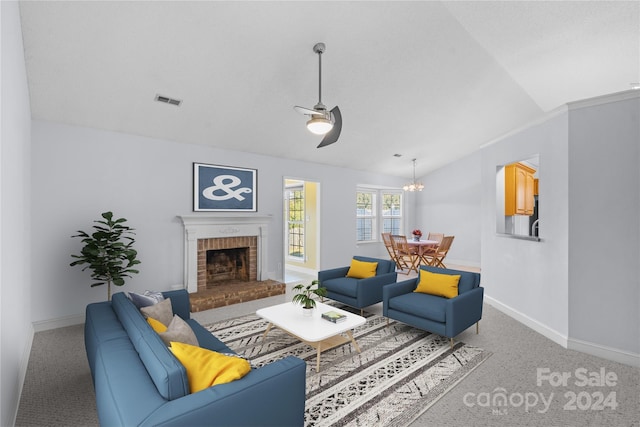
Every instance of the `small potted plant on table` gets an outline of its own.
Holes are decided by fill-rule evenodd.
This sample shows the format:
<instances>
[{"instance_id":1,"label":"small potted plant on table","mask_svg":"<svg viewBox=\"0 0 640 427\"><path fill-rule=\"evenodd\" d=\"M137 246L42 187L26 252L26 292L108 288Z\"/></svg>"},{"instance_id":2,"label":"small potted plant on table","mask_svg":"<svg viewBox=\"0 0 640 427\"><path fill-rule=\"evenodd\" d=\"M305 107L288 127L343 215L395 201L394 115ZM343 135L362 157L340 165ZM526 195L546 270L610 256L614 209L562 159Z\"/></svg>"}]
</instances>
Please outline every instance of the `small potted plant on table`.
<instances>
[{"instance_id":1,"label":"small potted plant on table","mask_svg":"<svg viewBox=\"0 0 640 427\"><path fill-rule=\"evenodd\" d=\"M422 237L422 233L420 229L414 229L412 232L414 241L420 241L421 237Z\"/></svg>"},{"instance_id":2,"label":"small potted plant on table","mask_svg":"<svg viewBox=\"0 0 640 427\"><path fill-rule=\"evenodd\" d=\"M316 305L316 301L313 297L313 295L321 297L325 297L327 293L326 288L318 287L319 281L314 279L309 285L297 284L292 291L297 292L293 297L292 301L293 303L302 305L304 316L311 316Z\"/></svg>"}]
</instances>

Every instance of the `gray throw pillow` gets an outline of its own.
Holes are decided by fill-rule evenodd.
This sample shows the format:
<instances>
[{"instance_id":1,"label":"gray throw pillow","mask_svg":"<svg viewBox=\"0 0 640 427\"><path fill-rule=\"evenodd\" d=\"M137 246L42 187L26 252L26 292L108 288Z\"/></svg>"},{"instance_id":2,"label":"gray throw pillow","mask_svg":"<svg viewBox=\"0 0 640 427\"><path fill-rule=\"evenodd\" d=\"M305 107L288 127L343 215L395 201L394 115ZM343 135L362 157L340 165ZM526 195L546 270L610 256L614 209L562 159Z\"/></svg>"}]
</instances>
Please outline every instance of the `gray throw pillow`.
<instances>
[{"instance_id":1,"label":"gray throw pillow","mask_svg":"<svg viewBox=\"0 0 640 427\"><path fill-rule=\"evenodd\" d=\"M171 302L168 298L154 305L146 307L142 307L140 310L144 317L146 318L150 317L157 320L163 324L168 327L171 322L173 318L173 312Z\"/></svg>"},{"instance_id":2,"label":"gray throw pillow","mask_svg":"<svg viewBox=\"0 0 640 427\"><path fill-rule=\"evenodd\" d=\"M138 308L146 307L157 304L165 299L161 292L147 291L143 294L139 294L132 292L125 292L125 294L134 304Z\"/></svg>"},{"instance_id":3,"label":"gray throw pillow","mask_svg":"<svg viewBox=\"0 0 640 427\"><path fill-rule=\"evenodd\" d=\"M166 331L159 334L163 341L168 346L170 346L171 341L184 343L195 346L199 346L197 338L188 323L177 315L174 316Z\"/></svg>"}]
</instances>

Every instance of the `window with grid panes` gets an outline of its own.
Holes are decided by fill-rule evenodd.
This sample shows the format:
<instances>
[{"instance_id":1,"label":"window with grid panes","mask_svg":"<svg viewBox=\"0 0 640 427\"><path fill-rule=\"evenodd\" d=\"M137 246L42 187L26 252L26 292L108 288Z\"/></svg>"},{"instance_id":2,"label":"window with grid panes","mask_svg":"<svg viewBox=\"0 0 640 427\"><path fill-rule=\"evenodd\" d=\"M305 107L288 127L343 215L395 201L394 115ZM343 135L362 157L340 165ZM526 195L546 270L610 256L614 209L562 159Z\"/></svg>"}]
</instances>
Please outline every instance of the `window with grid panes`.
<instances>
[{"instance_id":1,"label":"window with grid panes","mask_svg":"<svg viewBox=\"0 0 640 427\"><path fill-rule=\"evenodd\" d=\"M402 222L402 192L395 192L381 191L382 209L382 233L388 232L394 235L400 234Z\"/></svg>"},{"instance_id":2,"label":"window with grid panes","mask_svg":"<svg viewBox=\"0 0 640 427\"><path fill-rule=\"evenodd\" d=\"M304 238L305 234L304 221L304 192L302 187L298 188L287 190L287 196L288 240L288 255L297 258L304 258Z\"/></svg>"},{"instance_id":3,"label":"window with grid panes","mask_svg":"<svg viewBox=\"0 0 640 427\"><path fill-rule=\"evenodd\" d=\"M377 195L375 191L365 190L360 190L357 192L356 209L356 225L357 241L360 242L372 241L376 240L377 229L376 218L377 209L376 206L376 201Z\"/></svg>"},{"instance_id":4,"label":"window with grid panes","mask_svg":"<svg viewBox=\"0 0 640 427\"><path fill-rule=\"evenodd\" d=\"M381 240L380 233L389 232L392 234L400 234L402 229L403 214L402 203L403 203L401 191L359 188L357 192L356 209L356 230L358 242L373 242Z\"/></svg>"}]
</instances>

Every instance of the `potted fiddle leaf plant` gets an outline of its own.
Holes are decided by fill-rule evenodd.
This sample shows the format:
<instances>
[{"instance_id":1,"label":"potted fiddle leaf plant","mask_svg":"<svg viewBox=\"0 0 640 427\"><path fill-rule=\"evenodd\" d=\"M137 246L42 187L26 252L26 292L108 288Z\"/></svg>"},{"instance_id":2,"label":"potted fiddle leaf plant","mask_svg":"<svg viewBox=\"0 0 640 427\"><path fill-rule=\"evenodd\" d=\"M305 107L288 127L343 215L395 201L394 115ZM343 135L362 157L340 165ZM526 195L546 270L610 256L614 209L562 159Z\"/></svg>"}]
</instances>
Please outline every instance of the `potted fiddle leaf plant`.
<instances>
[{"instance_id":1,"label":"potted fiddle leaf plant","mask_svg":"<svg viewBox=\"0 0 640 427\"><path fill-rule=\"evenodd\" d=\"M112 212L105 212L101 214L103 219L95 221L94 230L92 234L79 230L76 235L71 236L81 238L84 244L79 255L72 254L71 257L76 259L69 266L85 265L82 270L91 269L91 277L94 281L91 287L107 284L107 292L108 300L111 300L111 284L121 286L125 284L125 278L130 278L132 274L136 274L140 272L132 267L141 263L137 258L137 251L132 247L136 240L131 236L135 235L134 229L124 224L127 220L123 218L114 219Z\"/></svg>"},{"instance_id":2,"label":"potted fiddle leaf plant","mask_svg":"<svg viewBox=\"0 0 640 427\"><path fill-rule=\"evenodd\" d=\"M327 294L327 289L323 287L318 287L319 281L314 279L309 285L297 284L292 290L297 293L293 297L292 301L293 303L302 305L304 316L311 316L313 310L316 306L316 300L312 297L315 295L321 297L325 297Z\"/></svg>"}]
</instances>

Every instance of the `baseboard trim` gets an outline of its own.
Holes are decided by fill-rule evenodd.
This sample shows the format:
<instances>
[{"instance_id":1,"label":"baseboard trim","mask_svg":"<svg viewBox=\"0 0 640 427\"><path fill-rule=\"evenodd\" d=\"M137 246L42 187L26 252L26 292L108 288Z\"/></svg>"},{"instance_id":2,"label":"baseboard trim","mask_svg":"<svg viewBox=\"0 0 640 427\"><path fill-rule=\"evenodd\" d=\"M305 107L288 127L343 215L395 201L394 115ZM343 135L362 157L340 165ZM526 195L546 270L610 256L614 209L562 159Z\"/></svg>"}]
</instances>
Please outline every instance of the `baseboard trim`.
<instances>
[{"instance_id":1,"label":"baseboard trim","mask_svg":"<svg viewBox=\"0 0 640 427\"><path fill-rule=\"evenodd\" d=\"M493 307L565 348L623 364L636 367L640 367L640 355L622 350L572 338L564 335L518 311L490 297L485 295L485 301Z\"/></svg>"},{"instance_id":2,"label":"baseboard trim","mask_svg":"<svg viewBox=\"0 0 640 427\"><path fill-rule=\"evenodd\" d=\"M33 327L36 333L37 332L43 331L81 324L85 322L85 314L81 314L69 316L48 320L33 322Z\"/></svg>"},{"instance_id":3,"label":"baseboard trim","mask_svg":"<svg viewBox=\"0 0 640 427\"><path fill-rule=\"evenodd\" d=\"M451 264L452 265L463 266L479 268L481 267L481 263L480 262L465 260L456 259L450 258L446 258L445 260L445 264L447 265Z\"/></svg>"},{"instance_id":4,"label":"baseboard trim","mask_svg":"<svg viewBox=\"0 0 640 427\"><path fill-rule=\"evenodd\" d=\"M544 336L554 342L567 349L568 341L568 337L555 330L524 314L486 295L485 296L485 300L488 304L514 319Z\"/></svg>"},{"instance_id":5,"label":"baseboard trim","mask_svg":"<svg viewBox=\"0 0 640 427\"><path fill-rule=\"evenodd\" d=\"M312 276L317 276L317 270L312 269L300 266L290 264L286 264L286 269L289 270Z\"/></svg>"},{"instance_id":6,"label":"baseboard trim","mask_svg":"<svg viewBox=\"0 0 640 427\"><path fill-rule=\"evenodd\" d=\"M629 352L595 343L580 340L572 338L569 338L568 343L568 349L577 351L623 364L636 367L640 367L640 354Z\"/></svg>"}]
</instances>

